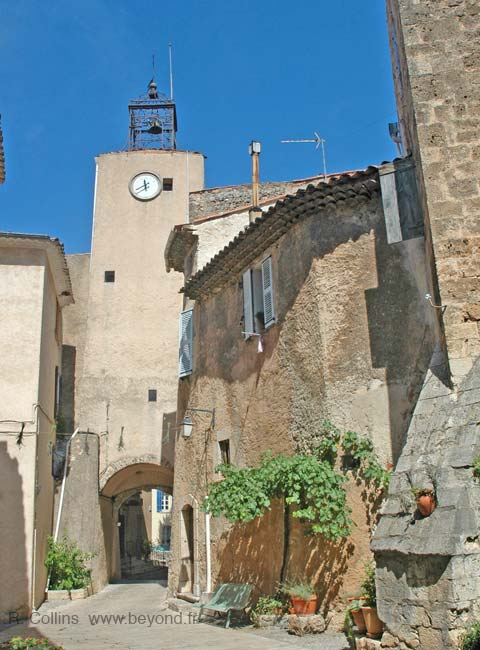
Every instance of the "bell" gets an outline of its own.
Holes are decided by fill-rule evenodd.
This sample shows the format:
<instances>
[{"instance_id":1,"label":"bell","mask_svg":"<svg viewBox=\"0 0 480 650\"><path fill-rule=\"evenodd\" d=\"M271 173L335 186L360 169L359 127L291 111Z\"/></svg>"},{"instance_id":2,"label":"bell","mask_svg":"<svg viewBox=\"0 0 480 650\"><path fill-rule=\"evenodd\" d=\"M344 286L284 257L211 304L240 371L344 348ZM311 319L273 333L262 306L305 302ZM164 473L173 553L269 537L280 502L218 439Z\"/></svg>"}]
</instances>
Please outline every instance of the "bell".
<instances>
[{"instance_id":1,"label":"bell","mask_svg":"<svg viewBox=\"0 0 480 650\"><path fill-rule=\"evenodd\" d=\"M147 129L148 133L153 134L161 134L162 132L163 131L159 120L158 117L155 117L150 124L150 126L148 130Z\"/></svg>"}]
</instances>

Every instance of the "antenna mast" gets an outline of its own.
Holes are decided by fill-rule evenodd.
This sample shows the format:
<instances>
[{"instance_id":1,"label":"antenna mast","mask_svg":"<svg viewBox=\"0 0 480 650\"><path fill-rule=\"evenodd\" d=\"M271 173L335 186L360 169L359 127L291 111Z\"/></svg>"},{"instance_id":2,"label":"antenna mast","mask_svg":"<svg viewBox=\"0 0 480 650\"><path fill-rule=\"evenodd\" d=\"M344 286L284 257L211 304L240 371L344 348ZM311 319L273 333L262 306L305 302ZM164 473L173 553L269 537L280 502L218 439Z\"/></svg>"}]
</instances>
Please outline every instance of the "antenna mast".
<instances>
[{"instance_id":1,"label":"antenna mast","mask_svg":"<svg viewBox=\"0 0 480 650\"><path fill-rule=\"evenodd\" d=\"M171 42L170 41L168 45L169 51L169 58L170 78L170 99L173 100L173 78L172 57L172 50L173 46Z\"/></svg>"},{"instance_id":2,"label":"antenna mast","mask_svg":"<svg viewBox=\"0 0 480 650\"><path fill-rule=\"evenodd\" d=\"M299 139L281 140L281 143L316 143L316 151L321 145L322 151L323 165L323 169L324 181L326 181L327 171L326 165L325 144L325 139L320 137L320 136L315 130L313 139Z\"/></svg>"}]
</instances>

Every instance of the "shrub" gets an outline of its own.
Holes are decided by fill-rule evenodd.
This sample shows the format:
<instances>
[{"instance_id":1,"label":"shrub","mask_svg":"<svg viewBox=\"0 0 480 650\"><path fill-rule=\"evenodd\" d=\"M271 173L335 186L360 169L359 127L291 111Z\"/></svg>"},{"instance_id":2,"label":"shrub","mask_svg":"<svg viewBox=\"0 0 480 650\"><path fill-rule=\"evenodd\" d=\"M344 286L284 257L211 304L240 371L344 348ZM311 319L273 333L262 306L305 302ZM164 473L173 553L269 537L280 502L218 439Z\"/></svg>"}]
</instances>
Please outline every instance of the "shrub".
<instances>
[{"instance_id":1,"label":"shrub","mask_svg":"<svg viewBox=\"0 0 480 650\"><path fill-rule=\"evenodd\" d=\"M480 621L477 621L468 629L462 637L460 643L460 650L480 650Z\"/></svg>"},{"instance_id":2,"label":"shrub","mask_svg":"<svg viewBox=\"0 0 480 650\"><path fill-rule=\"evenodd\" d=\"M274 615L283 612L283 605L282 601L270 596L261 596L252 612L251 617L253 622L256 623L260 616L269 615Z\"/></svg>"},{"instance_id":3,"label":"shrub","mask_svg":"<svg viewBox=\"0 0 480 650\"><path fill-rule=\"evenodd\" d=\"M362 584L362 591L365 598L365 606L372 607L376 607L376 595L375 572L375 566L373 562L366 565L366 570L364 582Z\"/></svg>"},{"instance_id":4,"label":"shrub","mask_svg":"<svg viewBox=\"0 0 480 650\"><path fill-rule=\"evenodd\" d=\"M45 565L49 573L50 579L49 588L53 590L67 590L85 588L91 581L91 570L86 567L86 563L93 555L81 551L74 543L66 538L60 541L55 542L53 538L49 536L48 543L48 550Z\"/></svg>"},{"instance_id":5,"label":"shrub","mask_svg":"<svg viewBox=\"0 0 480 650\"><path fill-rule=\"evenodd\" d=\"M31 648L39 650L63 650L63 646L58 646L52 643L47 639L43 638L27 637L21 637L17 636L12 638L5 642L0 642L0 650L27 650Z\"/></svg>"},{"instance_id":6,"label":"shrub","mask_svg":"<svg viewBox=\"0 0 480 650\"><path fill-rule=\"evenodd\" d=\"M480 456L478 456L474 459L473 470L473 474L475 478L475 479L480 480Z\"/></svg>"}]
</instances>

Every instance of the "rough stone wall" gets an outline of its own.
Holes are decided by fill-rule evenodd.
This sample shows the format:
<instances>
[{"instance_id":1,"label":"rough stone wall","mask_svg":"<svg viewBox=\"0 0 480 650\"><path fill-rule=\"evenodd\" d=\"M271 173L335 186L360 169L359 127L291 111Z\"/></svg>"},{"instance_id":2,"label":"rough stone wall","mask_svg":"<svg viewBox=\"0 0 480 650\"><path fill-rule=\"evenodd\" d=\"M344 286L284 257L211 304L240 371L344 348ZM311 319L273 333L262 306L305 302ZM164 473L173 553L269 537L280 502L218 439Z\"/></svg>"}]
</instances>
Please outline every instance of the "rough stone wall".
<instances>
[{"instance_id":1,"label":"rough stone wall","mask_svg":"<svg viewBox=\"0 0 480 650\"><path fill-rule=\"evenodd\" d=\"M240 207L252 205L252 184L245 184L207 189L190 193L190 201L189 218L191 222L202 217L234 210ZM258 199L262 202L270 198L293 193L313 182L319 182L324 176L317 176L303 180L260 183Z\"/></svg>"},{"instance_id":2,"label":"rough stone wall","mask_svg":"<svg viewBox=\"0 0 480 650\"><path fill-rule=\"evenodd\" d=\"M472 467L475 458L480 452L478 413L480 402L480 361L476 361L468 376L461 383L456 394L447 386L448 370L443 353L439 349L434 355L411 422L408 439L391 482L388 500L376 531L372 546L377 559L377 590L379 613L391 635L408 646L431 650L439 648L455 648L461 629L480 615L480 543L479 539L480 485L473 480ZM435 489L437 505L432 515L423 519L417 511L411 487L429 487Z\"/></svg>"},{"instance_id":3,"label":"rough stone wall","mask_svg":"<svg viewBox=\"0 0 480 650\"><path fill-rule=\"evenodd\" d=\"M242 335L243 294L240 277L232 277L231 285L194 306L194 374L180 383L179 414L188 406L217 409L214 433L206 433L210 416L194 415L194 430L190 439L176 438L173 528L174 540L180 539L181 508L194 496L200 503L205 493L205 484L214 477L213 468L218 462L218 440L230 438L232 462L242 465L255 465L265 450L288 453L306 449L322 432L321 419L329 419L342 428L351 428L372 438L383 462L398 457L414 399L427 369L431 345L432 308L425 302L423 238L388 246L379 195L368 202L353 202L330 212L313 216L292 227L273 247L259 255L258 262L271 253L277 322L265 335L265 353L257 354L257 340L245 341ZM369 515L358 488L352 486L348 494L357 526L347 544L329 544L323 539L306 539L302 528L293 522L290 574L313 579L322 594L324 607L335 600L340 591L353 591L362 578L369 541ZM265 518L242 528L230 527L221 518L212 520L212 543L215 581L250 579L257 585L257 594L272 592L278 579L278 554L269 552L281 538L281 518L275 507ZM201 585L204 589L204 522L202 512L198 516L198 567ZM178 544L174 541L170 588L177 589L181 565Z\"/></svg>"},{"instance_id":4,"label":"rough stone wall","mask_svg":"<svg viewBox=\"0 0 480 650\"><path fill-rule=\"evenodd\" d=\"M398 111L407 148L413 152L418 170L426 221L429 226L428 239L436 266L438 289L436 300L446 307L443 317L450 366L455 384L469 371L475 358L480 354L479 324L480 320L480 268L478 262L480 243L480 86L480 6L476 0L387 0Z\"/></svg>"},{"instance_id":5,"label":"rough stone wall","mask_svg":"<svg viewBox=\"0 0 480 650\"><path fill-rule=\"evenodd\" d=\"M478 445L479 335L479 277L478 249L480 240L479 127L480 88L478 84L480 7L470 0L388 0L387 4L397 103L405 145L415 158L426 228L426 252L432 274L434 301L444 309L435 308L439 324L436 347L392 481L387 502L372 544L377 559L377 591L379 612L387 627L387 647L432 649L455 648L462 629L477 616L480 591L478 524L478 486L473 479L471 466L480 449ZM424 519L417 513L411 487L434 489L438 506L431 516Z\"/></svg>"}]
</instances>

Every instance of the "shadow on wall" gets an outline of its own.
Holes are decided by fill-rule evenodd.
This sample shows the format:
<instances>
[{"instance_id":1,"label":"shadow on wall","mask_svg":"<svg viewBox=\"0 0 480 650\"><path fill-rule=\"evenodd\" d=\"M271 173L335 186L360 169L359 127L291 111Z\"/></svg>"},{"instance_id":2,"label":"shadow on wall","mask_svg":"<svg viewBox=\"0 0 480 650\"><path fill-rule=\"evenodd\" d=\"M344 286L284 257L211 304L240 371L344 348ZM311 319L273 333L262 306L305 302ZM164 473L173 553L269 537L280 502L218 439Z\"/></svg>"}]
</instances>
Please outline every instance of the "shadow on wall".
<instances>
[{"instance_id":1,"label":"shadow on wall","mask_svg":"<svg viewBox=\"0 0 480 650\"><path fill-rule=\"evenodd\" d=\"M423 297L427 291L425 258L423 237L389 245L387 241L384 221L376 231L375 244L378 286L365 291L372 366L376 368L385 368L389 407L391 446L394 465L398 459L404 445L409 424L428 369L434 346L434 327L427 309L431 309Z\"/></svg>"},{"instance_id":2,"label":"shadow on wall","mask_svg":"<svg viewBox=\"0 0 480 650\"><path fill-rule=\"evenodd\" d=\"M175 435L177 411L163 414L162 432L161 455L162 463L167 464L171 467L173 467L174 463L175 443L176 437Z\"/></svg>"},{"instance_id":3,"label":"shadow on wall","mask_svg":"<svg viewBox=\"0 0 480 650\"><path fill-rule=\"evenodd\" d=\"M24 617L28 615L30 602L28 568L26 554L26 544L25 517L23 503L24 498L22 480L18 470L18 461L10 456L8 450L6 442L0 442L0 518L2 535L0 551L0 573L2 582L0 592L0 621L9 621L9 612L16 612L19 617Z\"/></svg>"},{"instance_id":4,"label":"shadow on wall","mask_svg":"<svg viewBox=\"0 0 480 650\"><path fill-rule=\"evenodd\" d=\"M278 588L282 561L283 513L281 503L276 501L265 515L245 525L236 525L222 535L219 544L219 569L215 584L230 582L248 583L254 586L254 601L264 594L274 594ZM333 542L321 536L307 535L307 528L292 517L290 523L290 540L286 579L312 583L319 595L320 611L327 612L331 603L336 599L342 586L349 559L352 555L354 550L353 544L347 540Z\"/></svg>"}]
</instances>

